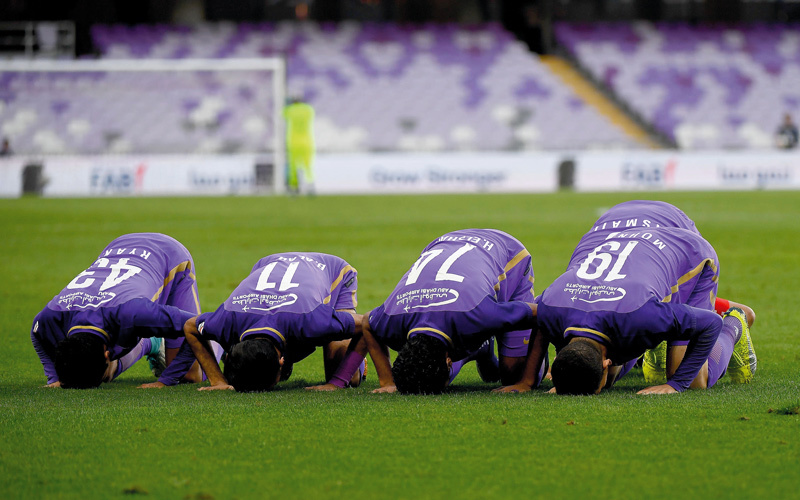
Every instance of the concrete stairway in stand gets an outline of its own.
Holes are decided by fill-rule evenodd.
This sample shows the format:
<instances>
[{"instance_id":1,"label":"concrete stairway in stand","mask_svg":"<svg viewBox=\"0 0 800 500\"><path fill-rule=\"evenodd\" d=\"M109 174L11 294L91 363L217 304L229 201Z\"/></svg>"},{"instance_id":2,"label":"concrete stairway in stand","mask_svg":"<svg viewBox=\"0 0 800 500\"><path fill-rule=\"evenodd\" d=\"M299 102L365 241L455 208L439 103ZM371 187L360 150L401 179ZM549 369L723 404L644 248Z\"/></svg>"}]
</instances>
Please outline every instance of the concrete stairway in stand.
<instances>
[{"instance_id":1,"label":"concrete stairway in stand","mask_svg":"<svg viewBox=\"0 0 800 500\"><path fill-rule=\"evenodd\" d=\"M593 107L615 125L621 129L630 137L645 146L654 149L662 148L659 144L651 138L650 134L631 118L612 101L601 92L566 60L556 55L541 56L541 61L546 66L581 98L589 105Z\"/></svg>"}]
</instances>

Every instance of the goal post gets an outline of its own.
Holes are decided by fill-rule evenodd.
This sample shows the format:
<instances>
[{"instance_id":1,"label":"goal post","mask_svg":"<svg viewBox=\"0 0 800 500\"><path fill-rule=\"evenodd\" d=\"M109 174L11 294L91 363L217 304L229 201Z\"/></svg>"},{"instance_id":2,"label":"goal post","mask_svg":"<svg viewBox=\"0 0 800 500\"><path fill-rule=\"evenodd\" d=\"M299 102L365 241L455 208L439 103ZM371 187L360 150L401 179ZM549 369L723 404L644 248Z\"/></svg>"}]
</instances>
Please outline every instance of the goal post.
<instances>
[{"instance_id":1,"label":"goal post","mask_svg":"<svg viewBox=\"0 0 800 500\"><path fill-rule=\"evenodd\" d=\"M12 60L0 61L0 135L10 139L14 153L33 155L159 154L196 155L255 154L271 163L272 186L275 193L285 193L285 130L283 112L286 96L286 63L281 57L245 59L186 59Z\"/></svg>"}]
</instances>

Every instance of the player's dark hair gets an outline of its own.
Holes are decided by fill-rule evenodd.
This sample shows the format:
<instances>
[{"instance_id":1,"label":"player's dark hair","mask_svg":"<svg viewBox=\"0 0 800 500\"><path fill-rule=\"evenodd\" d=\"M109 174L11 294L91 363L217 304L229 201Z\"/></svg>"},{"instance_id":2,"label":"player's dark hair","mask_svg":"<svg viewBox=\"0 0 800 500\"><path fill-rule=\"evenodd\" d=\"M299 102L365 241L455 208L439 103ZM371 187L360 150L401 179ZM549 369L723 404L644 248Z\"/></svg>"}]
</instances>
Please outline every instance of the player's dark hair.
<instances>
[{"instance_id":1,"label":"player's dark hair","mask_svg":"<svg viewBox=\"0 0 800 500\"><path fill-rule=\"evenodd\" d=\"M437 394L443 392L446 387L450 375L446 360L447 356L446 344L431 336L420 334L410 338L399 352L392 368L393 378L398 391L405 394Z\"/></svg>"},{"instance_id":2,"label":"player's dark hair","mask_svg":"<svg viewBox=\"0 0 800 500\"><path fill-rule=\"evenodd\" d=\"M69 336L58 343L55 350L54 363L56 372L62 387L78 389L95 388L101 385L107 366L105 355L105 343L102 338L87 332L79 332Z\"/></svg>"},{"instance_id":3,"label":"player's dark hair","mask_svg":"<svg viewBox=\"0 0 800 500\"><path fill-rule=\"evenodd\" d=\"M578 340L570 343L559 351L553 363L551 372L552 380L558 394L569 395L580 395L595 394L601 382L603 374L603 357L599 348L590 342Z\"/></svg>"},{"instance_id":4,"label":"player's dark hair","mask_svg":"<svg viewBox=\"0 0 800 500\"><path fill-rule=\"evenodd\" d=\"M224 375L229 384L238 392L262 392L271 390L275 384L280 367L279 356L273 341L268 338L256 338L254 339L247 339L234 345L229 352L224 365Z\"/></svg>"}]
</instances>

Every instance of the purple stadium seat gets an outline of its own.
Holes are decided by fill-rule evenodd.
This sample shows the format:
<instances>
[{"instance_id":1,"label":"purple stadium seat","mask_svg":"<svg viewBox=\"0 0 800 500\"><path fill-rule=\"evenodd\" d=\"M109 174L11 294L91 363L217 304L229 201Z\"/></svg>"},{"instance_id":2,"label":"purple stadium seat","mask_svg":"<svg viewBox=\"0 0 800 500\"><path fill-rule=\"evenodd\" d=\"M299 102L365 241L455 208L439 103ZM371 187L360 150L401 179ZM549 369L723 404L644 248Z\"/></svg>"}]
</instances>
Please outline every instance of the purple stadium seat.
<instances>
[{"instance_id":1,"label":"purple stadium seat","mask_svg":"<svg viewBox=\"0 0 800 500\"><path fill-rule=\"evenodd\" d=\"M91 30L99 50L108 58L240 58L281 55L287 58L288 94L305 96L316 108L318 149L323 151L566 149L638 147L629 137L566 88L539 60L496 23L471 26L445 25L404 26L373 24L222 23L188 27L166 26L96 26ZM270 118L252 111L269 100L268 88L255 76L232 79L214 75L192 74L170 83L156 73L125 75L37 75L40 91L28 83L18 83L25 75L0 76L0 100L4 100L0 127L10 120L15 151L37 152L34 133L41 124L56 123L37 141L52 150L62 147L66 152L99 153L112 149L142 152L264 151L271 133ZM641 33L629 27L620 34L604 27L596 31L611 45L627 52L641 42ZM138 89L154 89L135 98L124 93L108 96L106 81L122 82L125 77ZM608 79L612 84L624 76L625 57L620 57ZM579 51L584 29L572 28L567 33ZM745 86L734 82L729 84L738 91Z\"/></svg>"},{"instance_id":2,"label":"purple stadium seat","mask_svg":"<svg viewBox=\"0 0 800 500\"><path fill-rule=\"evenodd\" d=\"M771 137L785 112L797 114L800 106L800 30L797 25L725 25L691 26L680 24L638 22L629 24L560 24L556 26L556 37L590 72L665 134L674 138L680 146L687 149L769 147Z\"/></svg>"}]
</instances>

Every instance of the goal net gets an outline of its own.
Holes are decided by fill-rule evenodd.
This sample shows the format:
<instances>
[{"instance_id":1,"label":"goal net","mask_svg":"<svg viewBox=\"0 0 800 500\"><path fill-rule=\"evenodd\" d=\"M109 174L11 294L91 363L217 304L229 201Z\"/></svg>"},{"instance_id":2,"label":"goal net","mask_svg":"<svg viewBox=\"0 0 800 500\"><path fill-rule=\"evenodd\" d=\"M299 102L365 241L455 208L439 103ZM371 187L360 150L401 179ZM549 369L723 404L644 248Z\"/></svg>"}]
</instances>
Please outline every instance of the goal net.
<instances>
[{"instance_id":1,"label":"goal net","mask_svg":"<svg viewBox=\"0 0 800 500\"><path fill-rule=\"evenodd\" d=\"M15 60L0 62L0 136L8 140L15 154L33 155L160 154L206 155L253 154L268 156L274 167L275 187L282 184L285 145L282 111L285 98L285 62L280 58L226 59L26 61Z\"/></svg>"}]
</instances>

